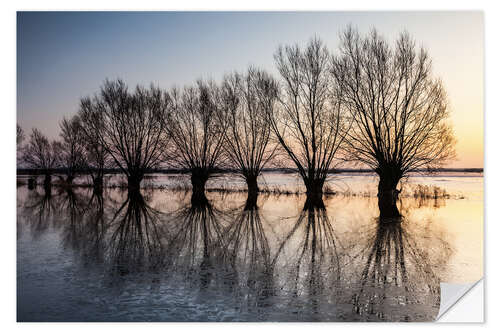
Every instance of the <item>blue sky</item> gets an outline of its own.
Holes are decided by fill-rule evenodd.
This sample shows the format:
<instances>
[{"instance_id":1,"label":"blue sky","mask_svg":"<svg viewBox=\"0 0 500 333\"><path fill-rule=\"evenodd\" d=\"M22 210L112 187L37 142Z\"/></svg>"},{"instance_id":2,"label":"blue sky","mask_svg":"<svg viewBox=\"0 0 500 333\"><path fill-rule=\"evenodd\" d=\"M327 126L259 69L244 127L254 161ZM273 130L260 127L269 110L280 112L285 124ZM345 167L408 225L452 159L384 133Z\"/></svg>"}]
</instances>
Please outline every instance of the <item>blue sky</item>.
<instances>
[{"instance_id":1,"label":"blue sky","mask_svg":"<svg viewBox=\"0 0 500 333\"><path fill-rule=\"evenodd\" d=\"M373 26L392 42L402 30L407 30L419 43L427 48L433 60L434 72L442 78L448 92L452 109L452 119L459 142L457 148L459 159L452 166L482 166L483 106L483 16L481 12L238 12L19 12L17 16L17 109L18 123L27 131L33 127L38 127L51 138L58 138L58 122L65 116L77 112L79 98L95 93L105 78L122 78L130 85L155 83L164 88L191 83L199 77L221 79L224 74L234 70L244 71L248 65L255 65L275 73L273 54L280 44L298 43L303 45L313 36L321 37L332 50L336 49L339 33L350 23L365 33Z\"/></svg>"}]
</instances>

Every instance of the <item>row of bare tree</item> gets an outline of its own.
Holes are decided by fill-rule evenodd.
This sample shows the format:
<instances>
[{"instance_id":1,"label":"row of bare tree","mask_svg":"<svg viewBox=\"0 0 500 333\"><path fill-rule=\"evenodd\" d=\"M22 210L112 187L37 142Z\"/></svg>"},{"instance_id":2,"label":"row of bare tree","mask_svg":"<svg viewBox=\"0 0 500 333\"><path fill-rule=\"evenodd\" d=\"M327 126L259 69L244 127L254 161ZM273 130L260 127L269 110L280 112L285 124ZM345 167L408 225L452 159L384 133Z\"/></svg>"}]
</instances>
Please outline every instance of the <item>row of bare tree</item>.
<instances>
[{"instance_id":1,"label":"row of bare tree","mask_svg":"<svg viewBox=\"0 0 500 333\"><path fill-rule=\"evenodd\" d=\"M103 170L109 166L118 167L128 178L129 188L138 188L146 170L166 165L190 171L194 195L203 194L206 181L220 168L232 167L246 180L250 196L258 193L257 179L263 168L278 160L296 167L304 182L308 197L320 199L327 174L341 162L363 163L379 175L379 205L383 216L399 215L396 205L398 182L410 172L419 169L437 167L454 157L454 138L449 122L446 94L441 82L432 75L431 62L426 49L417 47L408 34L402 33L392 46L374 30L366 36L362 36L351 26L342 33L338 51L332 54L320 39L312 39L304 49L297 45L279 47L274 56L280 81L263 70L251 67L247 72L227 74L220 84L210 80L198 80L194 85L165 91L152 85L148 88L138 86L131 92L122 80L105 81L98 95L81 99L79 112L69 120L64 119L61 124L61 141L51 143L35 128L23 150L24 162L31 167L49 171L57 165L65 167L68 182L72 181L76 170L86 167L93 172L94 185L102 186Z\"/></svg>"}]
</instances>

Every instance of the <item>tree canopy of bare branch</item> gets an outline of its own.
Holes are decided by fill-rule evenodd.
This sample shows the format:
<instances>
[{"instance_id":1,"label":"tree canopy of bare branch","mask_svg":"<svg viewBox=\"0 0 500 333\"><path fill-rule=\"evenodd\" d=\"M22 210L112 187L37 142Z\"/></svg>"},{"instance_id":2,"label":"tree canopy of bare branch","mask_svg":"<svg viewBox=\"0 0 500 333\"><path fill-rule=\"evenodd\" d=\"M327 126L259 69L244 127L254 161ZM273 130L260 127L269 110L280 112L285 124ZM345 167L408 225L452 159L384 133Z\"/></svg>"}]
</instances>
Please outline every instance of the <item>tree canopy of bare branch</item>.
<instances>
[{"instance_id":1,"label":"tree canopy of bare branch","mask_svg":"<svg viewBox=\"0 0 500 333\"><path fill-rule=\"evenodd\" d=\"M46 175L50 175L55 167L56 169L58 160L54 148L54 142L50 142L37 128L33 128L31 133L23 155L23 160L28 168L39 169ZM50 181L48 177L46 181Z\"/></svg>"},{"instance_id":2,"label":"tree canopy of bare branch","mask_svg":"<svg viewBox=\"0 0 500 333\"><path fill-rule=\"evenodd\" d=\"M69 183L71 183L75 176L77 171L81 171L84 165L84 148L82 144L82 137L80 129L79 118L75 115L71 119L63 118L60 124L60 135L61 141L57 141L54 145L55 152L58 160L58 165L66 170L67 179L65 180Z\"/></svg>"},{"instance_id":3,"label":"tree canopy of bare branch","mask_svg":"<svg viewBox=\"0 0 500 333\"><path fill-rule=\"evenodd\" d=\"M22 128L19 124L16 124L16 143L17 147L20 147L22 144L25 138L24 130Z\"/></svg>"},{"instance_id":4,"label":"tree canopy of bare branch","mask_svg":"<svg viewBox=\"0 0 500 333\"><path fill-rule=\"evenodd\" d=\"M16 161L19 166L19 163L23 161L23 143L25 139L25 135L24 131L20 125L16 123L16 150L17 156Z\"/></svg>"},{"instance_id":5,"label":"tree canopy of bare branch","mask_svg":"<svg viewBox=\"0 0 500 333\"><path fill-rule=\"evenodd\" d=\"M279 143L273 142L272 131L267 116L275 105L278 91L277 84L272 77L263 71L250 68L246 74L233 73L225 77L222 87L222 95L223 107L227 121L226 141L224 145L225 151L232 166L236 168L241 176L246 180L249 191L258 191L257 178L263 169L273 158L276 154Z\"/></svg>"},{"instance_id":6,"label":"tree canopy of bare branch","mask_svg":"<svg viewBox=\"0 0 500 333\"><path fill-rule=\"evenodd\" d=\"M224 160L223 149L226 127L226 121L221 112L220 89L213 81L206 81L198 80L195 86L185 87L182 91L176 88L172 89L170 96L172 100L172 106L168 121L168 132L173 143L173 148L169 158L171 164L190 171L194 191L203 191L206 182L216 169L222 167Z\"/></svg>"},{"instance_id":7,"label":"tree canopy of bare branch","mask_svg":"<svg viewBox=\"0 0 500 333\"><path fill-rule=\"evenodd\" d=\"M165 147L167 147L168 139L165 128L168 108L170 104L170 97L159 88L151 85L149 89L137 86L134 92L130 93L125 83L121 80L112 81L106 80L101 88L100 94L90 98L82 98L80 105L80 118L86 119L95 124L94 131L98 134L100 142L117 166L127 175L130 187L138 188L146 170L157 167L161 163L165 161Z\"/></svg>"},{"instance_id":8,"label":"tree canopy of bare branch","mask_svg":"<svg viewBox=\"0 0 500 333\"><path fill-rule=\"evenodd\" d=\"M342 144L347 129L341 113L340 100L330 85L329 74L329 68L330 54L320 39L312 39L303 51L298 45L281 47L277 51L274 56L277 68L282 78L280 97L280 107L271 109L269 120L273 131L286 152L297 167L309 193L321 193L328 172L333 165L334 158Z\"/></svg>"},{"instance_id":9,"label":"tree canopy of bare branch","mask_svg":"<svg viewBox=\"0 0 500 333\"><path fill-rule=\"evenodd\" d=\"M101 143L99 134L102 130L103 123L95 123L99 119L95 119L90 112L82 112L77 116L79 119L79 130L81 134L85 157L85 168L89 170L95 187L101 188L103 184L104 169L111 166L111 163L109 153Z\"/></svg>"}]
</instances>

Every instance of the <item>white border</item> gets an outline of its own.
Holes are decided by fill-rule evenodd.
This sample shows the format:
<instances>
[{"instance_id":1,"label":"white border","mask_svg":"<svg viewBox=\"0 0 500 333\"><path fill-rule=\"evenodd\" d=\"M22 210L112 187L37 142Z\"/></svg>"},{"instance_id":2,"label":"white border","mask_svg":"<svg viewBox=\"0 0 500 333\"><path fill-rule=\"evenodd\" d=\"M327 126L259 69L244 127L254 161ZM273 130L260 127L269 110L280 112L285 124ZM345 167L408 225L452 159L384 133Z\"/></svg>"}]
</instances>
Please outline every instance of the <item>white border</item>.
<instances>
[{"instance_id":1,"label":"white border","mask_svg":"<svg viewBox=\"0 0 500 333\"><path fill-rule=\"evenodd\" d=\"M497 258L499 242L494 239L495 235L500 236L499 223L493 207L498 206L500 186L499 174L495 168L500 160L498 151L500 115L500 109L498 100L500 85L498 81L500 57L499 48L500 17L498 9L498 1L450 1L422 0L409 2L399 1L387 1L351 0L342 2L338 1L269 1L257 0L239 3L227 0L197 1L137 1L125 0L110 2L92 0L71 2L59 0L32 1L2 2L0 16L2 50L0 54L2 103L0 129L2 152L4 157L0 167L2 215L2 243L1 306L0 310L3 331L14 329L24 331L31 330L57 332L99 330L118 330L122 332L135 332L137 329L163 331L167 329L198 330L220 332L275 330L282 330L301 332L305 330L327 330L353 328L366 329L385 332L393 330L409 332L449 328L459 332L498 326L499 317L493 303L498 294L498 265L493 265ZM55 324L16 324L16 297L15 260L16 238L15 224L16 214L15 173L15 136L14 128L16 104L16 10L205 10L210 10L470 10L483 10L485 14L485 110L485 208L491 203L491 209L485 211L485 235L492 235L485 238L485 274L488 293L485 319L488 323L484 325L434 324L282 324L265 323L251 324ZM487 259L491 259L490 266Z\"/></svg>"}]
</instances>

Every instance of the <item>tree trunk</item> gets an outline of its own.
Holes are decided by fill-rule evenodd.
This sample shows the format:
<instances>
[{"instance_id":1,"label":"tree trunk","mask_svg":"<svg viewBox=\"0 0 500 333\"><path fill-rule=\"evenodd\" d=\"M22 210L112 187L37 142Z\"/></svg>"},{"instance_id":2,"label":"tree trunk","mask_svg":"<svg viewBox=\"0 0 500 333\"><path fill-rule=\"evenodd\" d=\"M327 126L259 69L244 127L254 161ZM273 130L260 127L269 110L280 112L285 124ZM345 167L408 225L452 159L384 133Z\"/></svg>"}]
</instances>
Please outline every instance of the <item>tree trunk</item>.
<instances>
[{"instance_id":1,"label":"tree trunk","mask_svg":"<svg viewBox=\"0 0 500 333\"><path fill-rule=\"evenodd\" d=\"M44 190L45 196L46 198L50 198L52 194L52 188L50 180L50 176L49 175L49 180L47 184L47 179L45 179L44 184Z\"/></svg>"},{"instance_id":2,"label":"tree trunk","mask_svg":"<svg viewBox=\"0 0 500 333\"><path fill-rule=\"evenodd\" d=\"M315 193L311 193L313 194L307 195L306 200L304 204L303 211L309 211L317 209L325 209L325 207L323 199L321 194Z\"/></svg>"},{"instance_id":3,"label":"tree trunk","mask_svg":"<svg viewBox=\"0 0 500 333\"><path fill-rule=\"evenodd\" d=\"M28 189L31 190L35 189L36 185L37 185L36 183L36 179L34 178L29 178L28 181Z\"/></svg>"},{"instance_id":4,"label":"tree trunk","mask_svg":"<svg viewBox=\"0 0 500 333\"><path fill-rule=\"evenodd\" d=\"M396 218L401 216L398 208L397 203L399 192L396 188L398 183L399 183L399 179L389 176L380 176L378 188L378 203L380 214L380 218Z\"/></svg>"},{"instance_id":5,"label":"tree trunk","mask_svg":"<svg viewBox=\"0 0 500 333\"><path fill-rule=\"evenodd\" d=\"M203 209L209 205L208 199L206 196L204 191L198 191L193 191L191 197L191 206L194 208L199 208Z\"/></svg>"},{"instance_id":6,"label":"tree trunk","mask_svg":"<svg viewBox=\"0 0 500 333\"><path fill-rule=\"evenodd\" d=\"M247 197L247 201L245 206L245 210L251 210L256 208L257 206L257 201L259 189L257 181L257 176L253 175L247 175L245 178L247 185L248 192Z\"/></svg>"},{"instance_id":7,"label":"tree trunk","mask_svg":"<svg viewBox=\"0 0 500 333\"><path fill-rule=\"evenodd\" d=\"M101 175L97 175L93 180L93 185L94 189L101 189L102 191L103 185L103 176Z\"/></svg>"},{"instance_id":8,"label":"tree trunk","mask_svg":"<svg viewBox=\"0 0 500 333\"><path fill-rule=\"evenodd\" d=\"M318 203L322 203L323 201L322 197L323 193L323 191L324 179L312 178L314 179L304 179L304 182L306 187L306 191L307 199L311 204L316 202Z\"/></svg>"},{"instance_id":9,"label":"tree trunk","mask_svg":"<svg viewBox=\"0 0 500 333\"><path fill-rule=\"evenodd\" d=\"M244 209L245 210L253 210L257 209L257 204L258 192L250 192L249 190L248 194Z\"/></svg>"},{"instance_id":10,"label":"tree trunk","mask_svg":"<svg viewBox=\"0 0 500 333\"><path fill-rule=\"evenodd\" d=\"M139 188L135 187L129 187L128 192L128 197L130 201L129 205L131 205L137 207L142 207L144 204L144 198Z\"/></svg>"},{"instance_id":11,"label":"tree trunk","mask_svg":"<svg viewBox=\"0 0 500 333\"><path fill-rule=\"evenodd\" d=\"M93 179L93 191L98 195L102 195L103 191L103 176L101 175L97 176Z\"/></svg>"},{"instance_id":12,"label":"tree trunk","mask_svg":"<svg viewBox=\"0 0 500 333\"><path fill-rule=\"evenodd\" d=\"M200 193L204 193L205 191L205 187L207 180L202 178L193 178L193 176L191 180L192 184L192 188L193 192Z\"/></svg>"},{"instance_id":13,"label":"tree trunk","mask_svg":"<svg viewBox=\"0 0 500 333\"><path fill-rule=\"evenodd\" d=\"M74 179L74 175L70 174L68 176L67 174L66 180L67 181L65 181L67 185L71 185L72 184Z\"/></svg>"},{"instance_id":14,"label":"tree trunk","mask_svg":"<svg viewBox=\"0 0 500 333\"><path fill-rule=\"evenodd\" d=\"M208 182L209 175L208 171L204 169L198 168L191 171L191 178L193 197L198 197L202 198L205 197L205 187L207 180Z\"/></svg>"},{"instance_id":15,"label":"tree trunk","mask_svg":"<svg viewBox=\"0 0 500 333\"><path fill-rule=\"evenodd\" d=\"M257 180L257 176L251 175L247 175L245 178L247 184L247 188L249 193L253 193L257 194L259 191L258 183Z\"/></svg>"},{"instance_id":16,"label":"tree trunk","mask_svg":"<svg viewBox=\"0 0 500 333\"><path fill-rule=\"evenodd\" d=\"M44 186L47 190L47 188L51 188L51 178L52 178L50 174L46 174L44 180Z\"/></svg>"},{"instance_id":17,"label":"tree trunk","mask_svg":"<svg viewBox=\"0 0 500 333\"><path fill-rule=\"evenodd\" d=\"M143 174L139 172L133 172L135 173L131 173L128 177L128 186L129 190L139 190L140 188L140 184L143 178Z\"/></svg>"}]
</instances>

